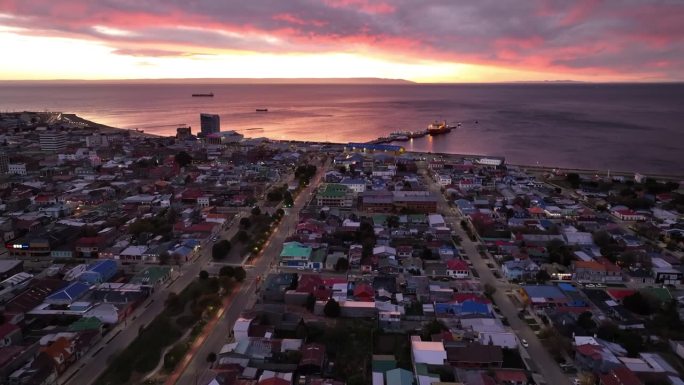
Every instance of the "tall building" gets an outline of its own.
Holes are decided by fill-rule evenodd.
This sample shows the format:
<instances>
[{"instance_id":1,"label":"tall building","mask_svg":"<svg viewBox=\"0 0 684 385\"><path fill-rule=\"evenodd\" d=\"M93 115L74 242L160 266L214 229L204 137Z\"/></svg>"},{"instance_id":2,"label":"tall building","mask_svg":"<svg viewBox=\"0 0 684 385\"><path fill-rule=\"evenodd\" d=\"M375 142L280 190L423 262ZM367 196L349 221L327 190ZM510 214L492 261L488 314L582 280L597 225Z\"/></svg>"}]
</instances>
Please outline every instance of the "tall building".
<instances>
[{"instance_id":1,"label":"tall building","mask_svg":"<svg viewBox=\"0 0 684 385\"><path fill-rule=\"evenodd\" d=\"M9 159L8 155L4 152L0 152L0 174L4 174L8 173L9 169Z\"/></svg>"},{"instance_id":2,"label":"tall building","mask_svg":"<svg viewBox=\"0 0 684 385\"><path fill-rule=\"evenodd\" d=\"M39 133L39 138L40 146L42 151L54 152L63 151L66 149L66 135L64 132L57 130L47 130Z\"/></svg>"},{"instance_id":3,"label":"tall building","mask_svg":"<svg viewBox=\"0 0 684 385\"><path fill-rule=\"evenodd\" d=\"M205 136L209 134L216 133L220 132L220 118L218 114L214 114L200 113L201 131L201 135Z\"/></svg>"},{"instance_id":4,"label":"tall building","mask_svg":"<svg viewBox=\"0 0 684 385\"><path fill-rule=\"evenodd\" d=\"M191 139L192 137L192 131L190 126L183 126L177 128L176 139L183 140Z\"/></svg>"}]
</instances>

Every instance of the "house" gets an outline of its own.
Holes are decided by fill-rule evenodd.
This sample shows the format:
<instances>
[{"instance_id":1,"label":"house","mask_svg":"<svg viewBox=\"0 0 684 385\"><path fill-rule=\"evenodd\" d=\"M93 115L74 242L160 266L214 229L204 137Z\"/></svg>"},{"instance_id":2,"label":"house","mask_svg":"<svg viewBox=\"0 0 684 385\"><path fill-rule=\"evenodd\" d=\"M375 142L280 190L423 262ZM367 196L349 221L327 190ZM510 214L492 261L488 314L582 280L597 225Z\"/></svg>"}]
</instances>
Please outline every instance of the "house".
<instances>
[{"instance_id":1,"label":"house","mask_svg":"<svg viewBox=\"0 0 684 385\"><path fill-rule=\"evenodd\" d=\"M611 210L611 214L617 218L623 221L643 221L647 218L642 214L636 212L623 206L616 206Z\"/></svg>"},{"instance_id":2,"label":"house","mask_svg":"<svg viewBox=\"0 0 684 385\"><path fill-rule=\"evenodd\" d=\"M90 264L85 271L78 276L79 281L89 284L94 284L106 282L116 274L118 269L117 261L106 259Z\"/></svg>"},{"instance_id":3,"label":"house","mask_svg":"<svg viewBox=\"0 0 684 385\"><path fill-rule=\"evenodd\" d=\"M420 336L411 336L411 345L413 361L417 364L420 363L432 365L444 365L447 359L447 353L442 342L427 342L421 340Z\"/></svg>"},{"instance_id":4,"label":"house","mask_svg":"<svg viewBox=\"0 0 684 385\"><path fill-rule=\"evenodd\" d=\"M447 273L450 277L458 279L462 279L469 278L470 274L470 270L468 264L464 260L458 259L451 259L446 262L447 268Z\"/></svg>"},{"instance_id":5,"label":"house","mask_svg":"<svg viewBox=\"0 0 684 385\"><path fill-rule=\"evenodd\" d=\"M47 297L44 302L55 305L68 305L72 303L80 298L90 289L90 285L80 282L73 282L64 288L55 292Z\"/></svg>"},{"instance_id":6,"label":"house","mask_svg":"<svg viewBox=\"0 0 684 385\"><path fill-rule=\"evenodd\" d=\"M0 348L16 345L21 342L22 338L22 334L21 329L17 326L8 322L4 322L0 327Z\"/></svg>"},{"instance_id":7,"label":"house","mask_svg":"<svg viewBox=\"0 0 684 385\"><path fill-rule=\"evenodd\" d=\"M505 277L510 280L522 280L529 279L535 277L540 270L539 266L533 261L529 257L524 259L516 259L504 262L502 265L502 271Z\"/></svg>"},{"instance_id":8,"label":"house","mask_svg":"<svg viewBox=\"0 0 684 385\"><path fill-rule=\"evenodd\" d=\"M329 207L352 208L354 201L354 191L345 185L332 183L325 183L318 190L316 197L317 206L322 207Z\"/></svg>"},{"instance_id":9,"label":"house","mask_svg":"<svg viewBox=\"0 0 684 385\"><path fill-rule=\"evenodd\" d=\"M365 282L360 282L355 285L353 292L353 296L356 301L367 302L373 302L375 298L375 293L372 286Z\"/></svg>"},{"instance_id":10,"label":"house","mask_svg":"<svg viewBox=\"0 0 684 385\"><path fill-rule=\"evenodd\" d=\"M312 255L312 248L299 242L287 242L283 244L283 248L280 254L280 266L297 267L306 267Z\"/></svg>"},{"instance_id":11,"label":"house","mask_svg":"<svg viewBox=\"0 0 684 385\"><path fill-rule=\"evenodd\" d=\"M301 350L301 358L298 366L299 372L308 374L321 373L324 368L325 358L325 346L317 343L310 343L302 346Z\"/></svg>"},{"instance_id":12,"label":"house","mask_svg":"<svg viewBox=\"0 0 684 385\"><path fill-rule=\"evenodd\" d=\"M388 370L385 374L386 383L394 385L414 385L414 377L413 372L400 368L393 368L395 369Z\"/></svg>"},{"instance_id":13,"label":"house","mask_svg":"<svg viewBox=\"0 0 684 385\"><path fill-rule=\"evenodd\" d=\"M605 373L621 365L621 363L617 357L608 349L602 345L588 344L575 346L575 360L578 368L589 371Z\"/></svg>"},{"instance_id":14,"label":"house","mask_svg":"<svg viewBox=\"0 0 684 385\"><path fill-rule=\"evenodd\" d=\"M621 269L605 258L601 258L595 261L588 261L580 260L572 262L573 275L573 279L580 282L618 282L622 280Z\"/></svg>"},{"instance_id":15,"label":"house","mask_svg":"<svg viewBox=\"0 0 684 385\"><path fill-rule=\"evenodd\" d=\"M556 286L548 285L527 285L521 287L520 291L524 300L530 305L535 308L556 307L565 305L569 302L569 298Z\"/></svg>"},{"instance_id":16,"label":"house","mask_svg":"<svg viewBox=\"0 0 684 385\"><path fill-rule=\"evenodd\" d=\"M524 370L510 369L497 369L494 373L494 379L497 385L524 385L528 384L528 380L527 375Z\"/></svg>"},{"instance_id":17,"label":"house","mask_svg":"<svg viewBox=\"0 0 684 385\"><path fill-rule=\"evenodd\" d=\"M478 343L474 343L466 346L448 347L446 350L448 363L453 366L460 368L500 368L503 363L503 351L501 347L492 345L483 345Z\"/></svg>"},{"instance_id":18,"label":"house","mask_svg":"<svg viewBox=\"0 0 684 385\"><path fill-rule=\"evenodd\" d=\"M340 183L356 193L362 193L367 190L366 189L366 183L364 179L358 178L343 178Z\"/></svg>"},{"instance_id":19,"label":"house","mask_svg":"<svg viewBox=\"0 0 684 385\"><path fill-rule=\"evenodd\" d=\"M636 375L636 374L626 367L621 366L610 370L608 373L599 375L599 385L643 385L643 383Z\"/></svg>"},{"instance_id":20,"label":"house","mask_svg":"<svg viewBox=\"0 0 684 385\"><path fill-rule=\"evenodd\" d=\"M58 374L62 374L76 359L76 355L75 342L72 334L72 337L62 336L58 337L54 341L48 342L48 345L41 348L41 351L47 354L52 360Z\"/></svg>"}]
</instances>

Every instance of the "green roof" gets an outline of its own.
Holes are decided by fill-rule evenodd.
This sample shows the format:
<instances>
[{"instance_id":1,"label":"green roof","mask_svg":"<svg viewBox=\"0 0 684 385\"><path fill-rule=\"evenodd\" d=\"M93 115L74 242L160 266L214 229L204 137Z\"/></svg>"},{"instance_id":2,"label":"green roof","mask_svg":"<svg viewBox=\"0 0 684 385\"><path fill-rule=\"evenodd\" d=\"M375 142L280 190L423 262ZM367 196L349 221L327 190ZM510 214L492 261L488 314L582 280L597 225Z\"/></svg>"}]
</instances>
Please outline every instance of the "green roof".
<instances>
[{"instance_id":1,"label":"green roof","mask_svg":"<svg viewBox=\"0 0 684 385\"><path fill-rule=\"evenodd\" d=\"M327 198L340 198L345 196L349 191L348 187L344 185L331 183L329 184L325 184L322 189L319 190L318 195Z\"/></svg>"},{"instance_id":2,"label":"green roof","mask_svg":"<svg viewBox=\"0 0 684 385\"><path fill-rule=\"evenodd\" d=\"M94 317L85 317L87 318L82 318L75 322L70 325L68 329L69 331L73 332L89 330L99 330L102 326L102 322L98 318Z\"/></svg>"},{"instance_id":3,"label":"green roof","mask_svg":"<svg viewBox=\"0 0 684 385\"><path fill-rule=\"evenodd\" d=\"M171 270L171 267L163 266L150 266L145 269L141 271L132 278L129 282L136 284L155 284L167 276L168 276Z\"/></svg>"},{"instance_id":4,"label":"green roof","mask_svg":"<svg viewBox=\"0 0 684 385\"><path fill-rule=\"evenodd\" d=\"M377 225L384 225L387 220L388 216L389 215L380 214L376 214L372 216L373 223Z\"/></svg>"},{"instance_id":5,"label":"green roof","mask_svg":"<svg viewBox=\"0 0 684 385\"><path fill-rule=\"evenodd\" d=\"M310 258L312 251L311 247L304 245L298 242L288 242L283 245L283 249L281 252L280 257L291 257L306 258Z\"/></svg>"},{"instance_id":6,"label":"green roof","mask_svg":"<svg viewBox=\"0 0 684 385\"><path fill-rule=\"evenodd\" d=\"M407 370L400 368L396 368L386 372L386 380L387 384L398 385L412 385L414 378L413 373Z\"/></svg>"},{"instance_id":7,"label":"green roof","mask_svg":"<svg viewBox=\"0 0 684 385\"><path fill-rule=\"evenodd\" d=\"M646 288L642 290L648 294L654 297L662 302L667 302L673 299L672 295L671 294L667 288Z\"/></svg>"},{"instance_id":8,"label":"green roof","mask_svg":"<svg viewBox=\"0 0 684 385\"><path fill-rule=\"evenodd\" d=\"M395 369L397 366L397 362L393 359L389 360L383 359L379 360L375 359L372 362L372 372L375 373L385 373L390 370Z\"/></svg>"}]
</instances>

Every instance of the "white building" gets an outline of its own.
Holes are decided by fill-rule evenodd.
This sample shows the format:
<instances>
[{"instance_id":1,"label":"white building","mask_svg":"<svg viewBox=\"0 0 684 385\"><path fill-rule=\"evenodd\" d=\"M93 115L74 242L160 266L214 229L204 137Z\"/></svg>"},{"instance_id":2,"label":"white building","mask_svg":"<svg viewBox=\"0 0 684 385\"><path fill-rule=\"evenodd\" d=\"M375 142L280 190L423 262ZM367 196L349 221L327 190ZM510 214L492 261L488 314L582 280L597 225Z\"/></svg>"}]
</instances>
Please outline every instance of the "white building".
<instances>
[{"instance_id":1,"label":"white building","mask_svg":"<svg viewBox=\"0 0 684 385\"><path fill-rule=\"evenodd\" d=\"M39 139L41 151L56 152L65 150L67 142L66 135L64 132L57 130L47 130L39 133Z\"/></svg>"},{"instance_id":2,"label":"white building","mask_svg":"<svg viewBox=\"0 0 684 385\"><path fill-rule=\"evenodd\" d=\"M421 363L435 365L443 365L447 358L446 351L442 342L427 342L421 340L420 336L411 336L411 347L413 355L414 363Z\"/></svg>"},{"instance_id":3,"label":"white building","mask_svg":"<svg viewBox=\"0 0 684 385\"><path fill-rule=\"evenodd\" d=\"M26 165L25 163L11 163L9 164L8 165L8 173L10 174L21 175L25 175L27 174Z\"/></svg>"},{"instance_id":4,"label":"white building","mask_svg":"<svg viewBox=\"0 0 684 385\"><path fill-rule=\"evenodd\" d=\"M445 221L442 215L440 214L430 214L428 217L428 222L430 227L432 228L445 227Z\"/></svg>"},{"instance_id":5,"label":"white building","mask_svg":"<svg viewBox=\"0 0 684 385\"><path fill-rule=\"evenodd\" d=\"M443 174L439 174L436 178L437 183L441 186L447 186L451 184L452 183L452 179L451 176Z\"/></svg>"}]
</instances>

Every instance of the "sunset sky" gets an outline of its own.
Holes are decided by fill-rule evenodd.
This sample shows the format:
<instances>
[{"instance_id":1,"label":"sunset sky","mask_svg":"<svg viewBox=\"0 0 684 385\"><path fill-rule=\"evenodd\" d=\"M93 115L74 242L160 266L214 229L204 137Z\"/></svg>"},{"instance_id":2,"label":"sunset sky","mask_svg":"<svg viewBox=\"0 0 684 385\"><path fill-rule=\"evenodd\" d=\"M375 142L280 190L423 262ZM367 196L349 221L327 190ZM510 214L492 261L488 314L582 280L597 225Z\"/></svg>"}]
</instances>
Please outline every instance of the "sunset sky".
<instances>
[{"instance_id":1,"label":"sunset sky","mask_svg":"<svg viewBox=\"0 0 684 385\"><path fill-rule=\"evenodd\" d=\"M587 1L519 0L256 0L244 1L228 0L0 0L0 79L254 78L343 77L368 77L399 78L422 82L478 82L556 80L609 81L684 81L684 1L591 0Z\"/></svg>"}]
</instances>

